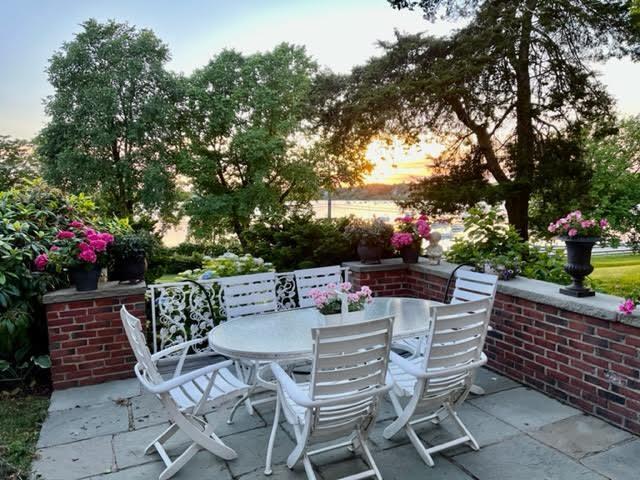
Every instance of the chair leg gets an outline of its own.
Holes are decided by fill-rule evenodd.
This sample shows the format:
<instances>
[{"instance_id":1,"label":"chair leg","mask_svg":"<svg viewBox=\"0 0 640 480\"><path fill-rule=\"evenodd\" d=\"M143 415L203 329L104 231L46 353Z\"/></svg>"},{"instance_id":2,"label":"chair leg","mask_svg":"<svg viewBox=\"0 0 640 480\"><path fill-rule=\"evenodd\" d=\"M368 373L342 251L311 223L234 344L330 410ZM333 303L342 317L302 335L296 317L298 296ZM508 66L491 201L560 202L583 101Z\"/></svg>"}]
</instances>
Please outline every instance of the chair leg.
<instances>
[{"instance_id":1,"label":"chair leg","mask_svg":"<svg viewBox=\"0 0 640 480\"><path fill-rule=\"evenodd\" d=\"M165 470L159 475L159 480L166 480L170 478L176 474L201 448L195 443L194 443L186 449L176 460L169 464Z\"/></svg>"},{"instance_id":2,"label":"chair leg","mask_svg":"<svg viewBox=\"0 0 640 480\"><path fill-rule=\"evenodd\" d=\"M303 457L303 464L308 480L317 480L317 478L313 469L309 456L305 454Z\"/></svg>"},{"instance_id":3,"label":"chair leg","mask_svg":"<svg viewBox=\"0 0 640 480\"><path fill-rule=\"evenodd\" d=\"M268 444L265 469L264 474L267 475L272 475L272 456L275 439L279 423L280 407L280 395L278 394L276 399L276 403L274 417L273 425Z\"/></svg>"},{"instance_id":4,"label":"chair leg","mask_svg":"<svg viewBox=\"0 0 640 480\"><path fill-rule=\"evenodd\" d=\"M463 423L456 412L450 407L446 407L449 413L459 428L464 434L467 438L468 436L470 445L473 450L478 451L480 447L477 441L471 433Z\"/></svg>"},{"instance_id":5,"label":"chair leg","mask_svg":"<svg viewBox=\"0 0 640 480\"><path fill-rule=\"evenodd\" d=\"M481 387L475 384L470 387L470 393L480 396L486 394L485 390Z\"/></svg>"},{"instance_id":6,"label":"chair leg","mask_svg":"<svg viewBox=\"0 0 640 480\"><path fill-rule=\"evenodd\" d=\"M363 452L367 462L370 468L374 473L377 480L382 480L381 474L377 466L369 449L366 439L363 438L361 433L359 431L357 437L360 446Z\"/></svg>"},{"instance_id":7,"label":"chair leg","mask_svg":"<svg viewBox=\"0 0 640 480\"><path fill-rule=\"evenodd\" d=\"M172 437L178 430L178 426L173 422L167 429L148 445L144 451L145 456L146 455L152 452L155 447L155 444L158 443L162 444Z\"/></svg>"},{"instance_id":8,"label":"chair leg","mask_svg":"<svg viewBox=\"0 0 640 480\"><path fill-rule=\"evenodd\" d=\"M435 464L431 456L414 430L408 423L405 427L405 430L411 442L422 459L428 466L433 467Z\"/></svg>"}]
</instances>

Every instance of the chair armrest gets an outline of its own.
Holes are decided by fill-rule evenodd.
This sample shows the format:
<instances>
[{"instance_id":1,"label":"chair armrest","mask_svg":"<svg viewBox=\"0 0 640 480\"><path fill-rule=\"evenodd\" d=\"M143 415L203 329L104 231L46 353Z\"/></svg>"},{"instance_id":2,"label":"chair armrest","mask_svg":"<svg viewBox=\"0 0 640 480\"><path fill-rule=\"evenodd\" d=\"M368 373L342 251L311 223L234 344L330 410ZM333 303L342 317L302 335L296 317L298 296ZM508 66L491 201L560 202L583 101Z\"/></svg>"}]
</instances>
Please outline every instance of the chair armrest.
<instances>
[{"instance_id":1,"label":"chair armrest","mask_svg":"<svg viewBox=\"0 0 640 480\"><path fill-rule=\"evenodd\" d=\"M219 370L223 368L227 368L231 366L233 362L229 360L224 361L198 369L173 378L158 384L152 384L144 377L139 362L134 368L136 375L145 388L151 392L156 394L165 393L199 377Z\"/></svg>"},{"instance_id":2,"label":"chair armrest","mask_svg":"<svg viewBox=\"0 0 640 480\"><path fill-rule=\"evenodd\" d=\"M172 354L178 352L180 352L192 346L203 342L208 340L205 338L198 338L190 341L184 342L162 350L152 355L152 359L154 362L164 357Z\"/></svg>"},{"instance_id":3,"label":"chair armrest","mask_svg":"<svg viewBox=\"0 0 640 480\"><path fill-rule=\"evenodd\" d=\"M311 400L286 373L278 364L272 362L271 367L274 375L289 397L297 404L306 408L318 408L344 404L347 400L344 398L321 400ZM362 398L370 397L372 394L372 390L367 390L360 393L352 394L348 396L348 401L356 401ZM381 394L385 393L393 387L393 383L387 379L385 385L377 389L376 393Z\"/></svg>"},{"instance_id":4,"label":"chair armrest","mask_svg":"<svg viewBox=\"0 0 640 480\"><path fill-rule=\"evenodd\" d=\"M301 406L309 408L313 407L313 401L302 391L299 388L295 381L289 377L279 364L275 363L271 363L271 369L277 381L295 403Z\"/></svg>"},{"instance_id":5,"label":"chair armrest","mask_svg":"<svg viewBox=\"0 0 640 480\"><path fill-rule=\"evenodd\" d=\"M392 351L390 353L390 361L399 367L405 372L417 378L427 378L427 373L423 369L419 368L396 353Z\"/></svg>"}]
</instances>

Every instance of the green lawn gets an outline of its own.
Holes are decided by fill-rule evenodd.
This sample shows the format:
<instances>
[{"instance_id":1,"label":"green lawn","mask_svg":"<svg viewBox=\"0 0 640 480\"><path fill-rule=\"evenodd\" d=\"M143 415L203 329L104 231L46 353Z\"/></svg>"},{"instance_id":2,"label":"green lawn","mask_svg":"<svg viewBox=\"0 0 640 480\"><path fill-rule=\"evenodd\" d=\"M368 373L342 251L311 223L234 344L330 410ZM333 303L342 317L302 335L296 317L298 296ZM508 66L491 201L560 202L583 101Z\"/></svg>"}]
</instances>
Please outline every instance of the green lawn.
<instances>
[{"instance_id":1,"label":"green lawn","mask_svg":"<svg viewBox=\"0 0 640 480\"><path fill-rule=\"evenodd\" d=\"M596 256L592 258L592 263L595 269L590 278L593 282L593 285L597 290L619 296L626 297L634 293L637 295L640 291L640 255L626 254L624 255Z\"/></svg>"},{"instance_id":2,"label":"green lawn","mask_svg":"<svg viewBox=\"0 0 640 480\"><path fill-rule=\"evenodd\" d=\"M41 425L45 418L49 403L49 398L45 396L12 396L4 395L0 391L0 479L20 480L29 478L30 466L32 462Z\"/></svg>"}]
</instances>

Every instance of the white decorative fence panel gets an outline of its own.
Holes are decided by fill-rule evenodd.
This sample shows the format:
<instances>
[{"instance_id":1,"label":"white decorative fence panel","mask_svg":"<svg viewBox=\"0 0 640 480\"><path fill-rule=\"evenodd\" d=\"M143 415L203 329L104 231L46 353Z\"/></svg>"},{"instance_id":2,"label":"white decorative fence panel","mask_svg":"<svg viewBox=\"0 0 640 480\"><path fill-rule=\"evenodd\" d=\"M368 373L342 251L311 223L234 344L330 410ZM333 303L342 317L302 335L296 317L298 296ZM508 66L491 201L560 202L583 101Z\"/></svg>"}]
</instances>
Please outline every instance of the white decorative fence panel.
<instances>
[{"instance_id":1,"label":"white decorative fence panel","mask_svg":"<svg viewBox=\"0 0 640 480\"><path fill-rule=\"evenodd\" d=\"M153 353L191 339L204 337L215 325L226 320L225 312L221 299L221 290L217 279L210 280L186 281L153 284L148 286L148 296L150 301ZM277 284L276 286L277 304L278 311L299 308L295 276L293 272L276 273ZM342 268L342 276L345 282L348 278L348 269ZM206 353L206 344L203 344L197 353Z\"/></svg>"}]
</instances>

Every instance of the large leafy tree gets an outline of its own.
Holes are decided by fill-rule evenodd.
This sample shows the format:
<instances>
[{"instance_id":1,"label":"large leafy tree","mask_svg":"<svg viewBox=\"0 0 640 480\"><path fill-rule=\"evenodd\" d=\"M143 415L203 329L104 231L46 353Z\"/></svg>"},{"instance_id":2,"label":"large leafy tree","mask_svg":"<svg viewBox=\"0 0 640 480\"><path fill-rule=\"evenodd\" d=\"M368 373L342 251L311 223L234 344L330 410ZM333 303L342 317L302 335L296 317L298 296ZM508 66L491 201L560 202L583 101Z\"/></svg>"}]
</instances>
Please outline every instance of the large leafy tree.
<instances>
[{"instance_id":1,"label":"large leafy tree","mask_svg":"<svg viewBox=\"0 0 640 480\"><path fill-rule=\"evenodd\" d=\"M322 134L309 128L313 112L310 95L318 67L302 48L282 43L271 51L247 55L231 50L226 50L217 55L203 68L194 72L189 81L185 114L185 134L187 150L181 163L181 172L189 178L192 189L192 199L184 206L190 217L190 230L195 237L206 238L229 232L236 234L242 244L246 245L245 232L253 220L275 220L290 212L304 210L322 186L333 185L337 180L358 181L363 171L325 152Z\"/></svg>"},{"instance_id":2,"label":"large leafy tree","mask_svg":"<svg viewBox=\"0 0 640 480\"><path fill-rule=\"evenodd\" d=\"M33 148L26 141L14 138L4 135L0 135L0 191L7 191L21 180L26 179L32 179L37 173L37 167L36 162L33 157Z\"/></svg>"},{"instance_id":3,"label":"large leafy tree","mask_svg":"<svg viewBox=\"0 0 640 480\"><path fill-rule=\"evenodd\" d=\"M421 8L429 21L444 17L465 19L467 24L448 36L398 35L395 42L381 44L385 54L356 69L348 77L330 76L326 79L326 103L324 119L336 132L334 142L347 148L355 155L362 155L364 145L380 132L413 138L428 131L437 133L450 147L435 163L433 176L414 185L410 205L433 212L459 210L479 200L504 201L510 222L525 239L529 232L529 203L539 187L546 184L551 166L545 160L555 155L559 172L565 170L563 152L574 154L579 147L573 134L581 124L610 114L611 100L589 66L589 61L605 59L610 55L640 54L637 29L632 26L628 2L581 0L483 0L389 0L395 8Z\"/></svg>"},{"instance_id":4,"label":"large leafy tree","mask_svg":"<svg viewBox=\"0 0 640 480\"><path fill-rule=\"evenodd\" d=\"M39 137L39 148L45 179L72 192L91 192L102 205L115 214L129 217L137 213L158 213L165 218L172 218L176 200L175 158L179 136L175 106L179 98L179 81L164 69L170 57L168 49L151 31L112 21L104 23L90 20L82 24L82 31L52 56L47 72L55 93L46 100L46 109L51 118Z\"/></svg>"}]
</instances>

